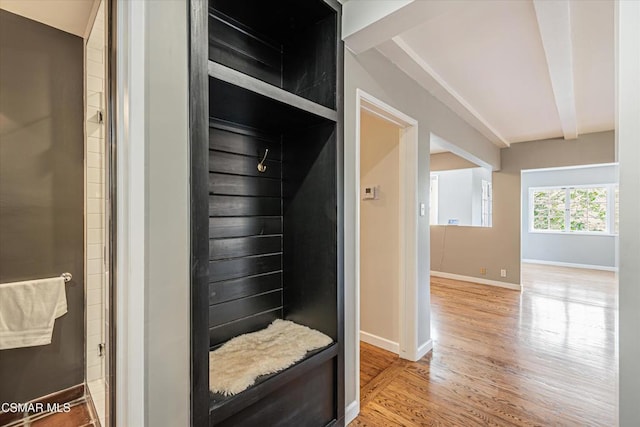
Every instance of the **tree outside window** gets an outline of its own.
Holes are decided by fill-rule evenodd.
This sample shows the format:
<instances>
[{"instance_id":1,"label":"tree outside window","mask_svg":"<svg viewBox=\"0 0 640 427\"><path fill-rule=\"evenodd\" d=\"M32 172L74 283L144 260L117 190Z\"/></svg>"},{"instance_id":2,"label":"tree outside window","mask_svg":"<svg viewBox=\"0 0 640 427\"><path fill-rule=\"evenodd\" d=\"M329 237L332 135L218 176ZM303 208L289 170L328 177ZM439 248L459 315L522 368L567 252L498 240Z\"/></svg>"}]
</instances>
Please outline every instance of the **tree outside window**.
<instances>
[{"instance_id":1,"label":"tree outside window","mask_svg":"<svg viewBox=\"0 0 640 427\"><path fill-rule=\"evenodd\" d=\"M530 202L532 206L532 213L531 228L535 231L587 232L600 232L605 233L609 231L610 216L614 209L614 200L608 196L614 189L607 185L602 186L569 188L539 188L530 190Z\"/></svg>"},{"instance_id":2,"label":"tree outside window","mask_svg":"<svg viewBox=\"0 0 640 427\"><path fill-rule=\"evenodd\" d=\"M534 221L533 226L534 230L552 230L561 231L565 229L565 217L566 191L559 189L557 190L540 190L534 191L533 203L534 209L533 219Z\"/></svg>"},{"instance_id":3,"label":"tree outside window","mask_svg":"<svg viewBox=\"0 0 640 427\"><path fill-rule=\"evenodd\" d=\"M607 189L602 187L597 188L590 188L572 189L569 191L570 195L570 231L582 231L603 232L607 232Z\"/></svg>"}]
</instances>

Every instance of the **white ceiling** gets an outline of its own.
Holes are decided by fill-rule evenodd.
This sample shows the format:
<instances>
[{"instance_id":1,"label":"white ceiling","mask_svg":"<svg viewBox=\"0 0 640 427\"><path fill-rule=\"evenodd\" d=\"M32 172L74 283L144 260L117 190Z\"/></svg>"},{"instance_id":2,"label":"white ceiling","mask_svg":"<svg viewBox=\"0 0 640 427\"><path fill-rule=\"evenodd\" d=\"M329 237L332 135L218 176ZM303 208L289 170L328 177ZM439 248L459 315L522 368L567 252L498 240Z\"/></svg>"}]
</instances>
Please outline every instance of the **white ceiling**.
<instances>
[{"instance_id":1,"label":"white ceiling","mask_svg":"<svg viewBox=\"0 0 640 427\"><path fill-rule=\"evenodd\" d=\"M614 2L607 0L532 0L516 1L472 0L426 2L418 0L404 7L425 15L424 21L411 28L397 28L395 37L377 45L377 49L401 69L497 145L503 147L516 142L559 137L572 139L580 134L614 129ZM437 13L428 13L428 8L438 7Z\"/></svg>"},{"instance_id":2,"label":"white ceiling","mask_svg":"<svg viewBox=\"0 0 640 427\"><path fill-rule=\"evenodd\" d=\"M16 14L61 30L84 38L90 33L90 24L94 19L101 0L0 0L0 8Z\"/></svg>"}]
</instances>

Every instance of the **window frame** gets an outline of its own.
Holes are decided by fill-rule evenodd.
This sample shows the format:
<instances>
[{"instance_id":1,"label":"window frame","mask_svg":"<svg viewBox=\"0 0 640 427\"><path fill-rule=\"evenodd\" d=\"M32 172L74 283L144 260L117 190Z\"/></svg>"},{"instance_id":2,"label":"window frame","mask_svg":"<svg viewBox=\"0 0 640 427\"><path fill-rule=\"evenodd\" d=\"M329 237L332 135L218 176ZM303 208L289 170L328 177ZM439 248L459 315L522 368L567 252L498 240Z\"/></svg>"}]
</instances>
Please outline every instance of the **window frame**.
<instances>
[{"instance_id":1,"label":"window frame","mask_svg":"<svg viewBox=\"0 0 640 427\"><path fill-rule=\"evenodd\" d=\"M492 181L483 179L481 181L482 190L481 199L481 227L490 228L493 226L493 196Z\"/></svg>"},{"instance_id":2,"label":"window frame","mask_svg":"<svg viewBox=\"0 0 640 427\"><path fill-rule=\"evenodd\" d=\"M430 174L430 184L429 191L430 189L429 200L429 217L430 225L438 225L439 205L438 201L439 195L439 176L436 174ZM432 222L435 215L435 222L436 223Z\"/></svg>"},{"instance_id":3,"label":"window frame","mask_svg":"<svg viewBox=\"0 0 640 427\"><path fill-rule=\"evenodd\" d=\"M529 187L528 196L528 232L536 234L553 234L576 235L616 236L619 234L615 231L615 192L618 187L618 183L601 183L597 184L564 185L550 186L543 186ZM571 206L570 193L571 189L584 189L587 188L606 188L607 194L607 201L606 212L607 214L605 231L589 231L571 230L571 217L570 210ZM565 226L564 230L540 230L534 228L534 210L535 206L534 199L534 193L537 191L553 191L555 190L563 190L566 192L565 199Z\"/></svg>"}]
</instances>

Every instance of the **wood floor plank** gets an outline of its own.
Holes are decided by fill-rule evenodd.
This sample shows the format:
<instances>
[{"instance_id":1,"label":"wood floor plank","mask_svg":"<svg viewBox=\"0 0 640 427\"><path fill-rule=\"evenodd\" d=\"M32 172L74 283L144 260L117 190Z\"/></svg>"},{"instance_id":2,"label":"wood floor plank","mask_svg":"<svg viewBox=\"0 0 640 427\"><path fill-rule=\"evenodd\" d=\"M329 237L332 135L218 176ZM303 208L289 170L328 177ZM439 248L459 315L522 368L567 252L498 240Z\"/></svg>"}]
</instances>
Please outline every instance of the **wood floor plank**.
<instances>
[{"instance_id":1,"label":"wood floor plank","mask_svg":"<svg viewBox=\"0 0 640 427\"><path fill-rule=\"evenodd\" d=\"M372 400L383 390L401 373L405 370L409 362L398 358L387 368L361 389L361 396L360 394L361 405L365 405Z\"/></svg>"},{"instance_id":2,"label":"wood floor plank","mask_svg":"<svg viewBox=\"0 0 640 427\"><path fill-rule=\"evenodd\" d=\"M364 342L360 342L360 387L363 388L382 372L389 367L398 359L398 355L388 351L379 348Z\"/></svg>"},{"instance_id":3,"label":"wood floor plank","mask_svg":"<svg viewBox=\"0 0 640 427\"><path fill-rule=\"evenodd\" d=\"M433 351L418 362L394 361L374 346L365 347L361 354L361 412L351 426L591 426L612 427L616 422L616 347L617 283L614 273L607 272L524 264L522 271L523 292L434 277L431 281L431 298Z\"/></svg>"}]
</instances>

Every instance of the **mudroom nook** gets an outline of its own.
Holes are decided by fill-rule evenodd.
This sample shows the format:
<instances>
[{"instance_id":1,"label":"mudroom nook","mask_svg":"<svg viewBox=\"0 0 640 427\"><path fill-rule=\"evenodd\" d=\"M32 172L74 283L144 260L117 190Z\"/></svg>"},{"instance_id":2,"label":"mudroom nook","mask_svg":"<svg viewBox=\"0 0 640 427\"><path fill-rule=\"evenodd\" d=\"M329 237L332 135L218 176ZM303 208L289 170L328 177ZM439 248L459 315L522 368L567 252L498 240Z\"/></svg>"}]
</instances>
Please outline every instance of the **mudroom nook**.
<instances>
[{"instance_id":1,"label":"mudroom nook","mask_svg":"<svg viewBox=\"0 0 640 427\"><path fill-rule=\"evenodd\" d=\"M343 363L342 140L342 48L339 35L340 5L331 0L263 2L211 0L206 11L199 2L191 2L191 45L192 247L192 401L194 425L229 426L274 425L324 426L344 424Z\"/></svg>"}]
</instances>

